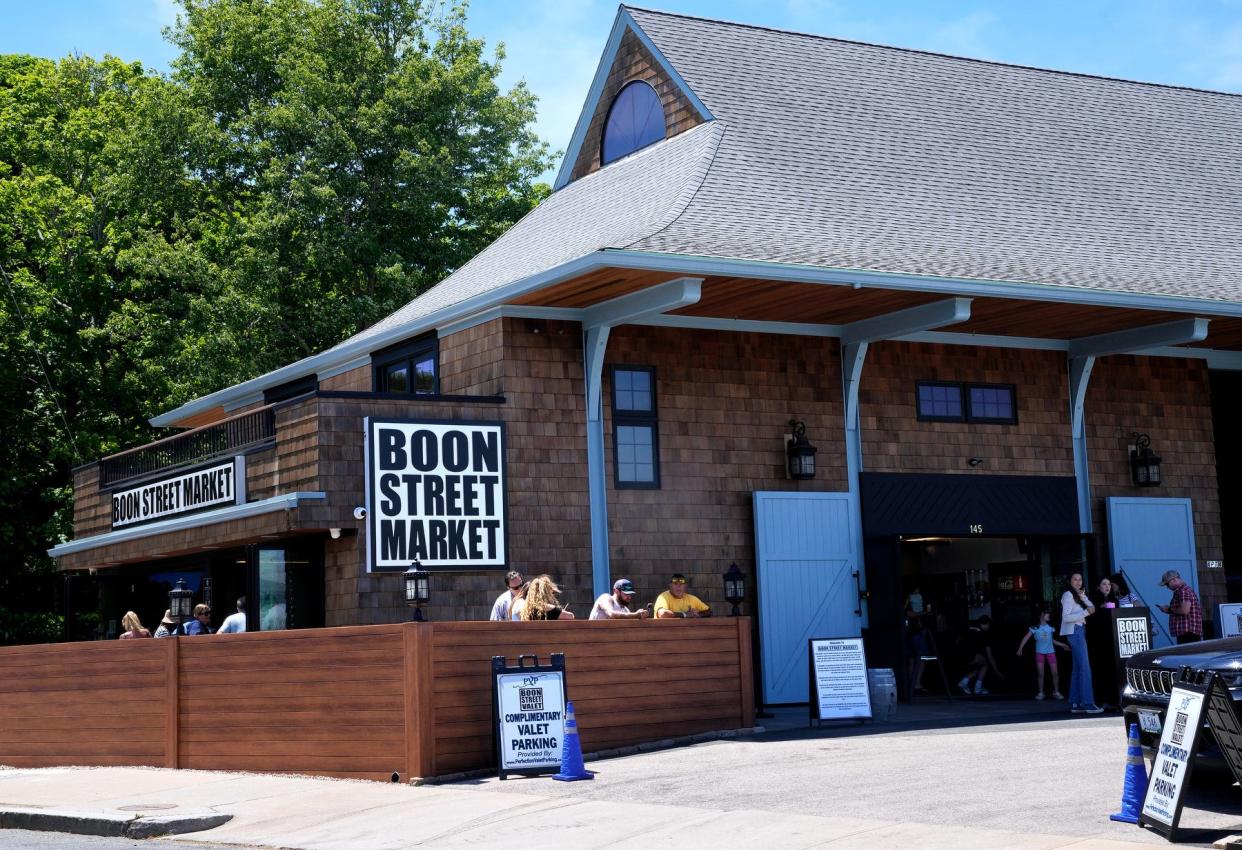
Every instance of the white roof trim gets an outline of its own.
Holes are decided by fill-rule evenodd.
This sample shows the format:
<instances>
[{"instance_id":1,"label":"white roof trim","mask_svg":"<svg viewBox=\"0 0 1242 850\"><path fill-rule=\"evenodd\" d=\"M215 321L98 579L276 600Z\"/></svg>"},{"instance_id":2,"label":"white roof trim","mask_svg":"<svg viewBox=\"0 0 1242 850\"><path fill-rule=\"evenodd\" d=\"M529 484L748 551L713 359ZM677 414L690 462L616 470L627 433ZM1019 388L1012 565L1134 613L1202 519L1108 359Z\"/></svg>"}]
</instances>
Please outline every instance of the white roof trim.
<instances>
[{"instance_id":1,"label":"white roof trim","mask_svg":"<svg viewBox=\"0 0 1242 850\"><path fill-rule=\"evenodd\" d=\"M705 122L713 120L712 114L623 6L619 8L586 99L553 185L554 192L569 183L573 167L578 158L588 130L597 108L610 70L618 53L621 41L627 29L633 32L673 82L675 82Z\"/></svg>"},{"instance_id":2,"label":"white roof trim","mask_svg":"<svg viewBox=\"0 0 1242 850\"><path fill-rule=\"evenodd\" d=\"M254 502L231 506L219 510L193 514L70 541L47 550L50 557L57 558L74 553L137 539L295 508L301 500L323 500L327 495L323 492L296 492L276 496Z\"/></svg>"}]
</instances>

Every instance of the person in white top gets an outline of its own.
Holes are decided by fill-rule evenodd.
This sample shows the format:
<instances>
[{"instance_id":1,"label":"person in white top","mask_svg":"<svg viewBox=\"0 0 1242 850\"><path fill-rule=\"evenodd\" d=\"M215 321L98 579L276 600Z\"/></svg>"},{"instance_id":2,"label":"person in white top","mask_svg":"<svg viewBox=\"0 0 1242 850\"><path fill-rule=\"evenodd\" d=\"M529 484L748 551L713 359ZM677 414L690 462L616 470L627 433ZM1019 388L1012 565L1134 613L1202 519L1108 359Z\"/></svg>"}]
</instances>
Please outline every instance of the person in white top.
<instances>
[{"instance_id":1,"label":"person in white top","mask_svg":"<svg viewBox=\"0 0 1242 850\"><path fill-rule=\"evenodd\" d=\"M645 619L648 615L647 608L641 608L636 612L630 611L628 605L632 600L636 590L630 580L622 578L615 582L611 593L601 594L595 602L589 616L590 620L615 619Z\"/></svg>"},{"instance_id":2,"label":"person in white top","mask_svg":"<svg viewBox=\"0 0 1242 850\"><path fill-rule=\"evenodd\" d=\"M1095 612L1095 608L1083 593L1083 576L1079 573L1073 573L1069 579L1069 588L1061 595L1062 617L1059 635L1067 637L1071 650L1072 663L1069 696L1072 713L1099 714L1104 710L1095 705L1092 693L1092 678L1087 649L1085 624L1087 617Z\"/></svg>"},{"instance_id":3,"label":"person in white top","mask_svg":"<svg viewBox=\"0 0 1242 850\"><path fill-rule=\"evenodd\" d=\"M246 606L246 597L242 596L236 600L237 613L231 615L225 619L216 634L233 633L243 633L247 631L245 610Z\"/></svg>"},{"instance_id":4,"label":"person in white top","mask_svg":"<svg viewBox=\"0 0 1242 850\"><path fill-rule=\"evenodd\" d=\"M508 572L506 576L506 590L495 601L489 619L493 621L505 621L510 619L512 602L518 597L524 583L523 575L518 571L514 570Z\"/></svg>"}]
</instances>

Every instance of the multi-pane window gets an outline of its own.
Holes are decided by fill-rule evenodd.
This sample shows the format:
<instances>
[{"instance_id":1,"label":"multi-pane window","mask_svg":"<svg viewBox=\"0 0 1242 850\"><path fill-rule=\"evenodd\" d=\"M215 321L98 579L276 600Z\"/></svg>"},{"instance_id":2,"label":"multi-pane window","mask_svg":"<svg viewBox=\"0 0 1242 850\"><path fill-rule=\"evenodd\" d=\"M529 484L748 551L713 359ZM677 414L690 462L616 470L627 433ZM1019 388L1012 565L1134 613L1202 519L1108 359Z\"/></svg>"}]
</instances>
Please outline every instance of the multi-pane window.
<instances>
[{"instance_id":1,"label":"multi-pane window","mask_svg":"<svg viewBox=\"0 0 1242 850\"><path fill-rule=\"evenodd\" d=\"M976 384L955 382L921 381L916 383L917 417L921 421L965 422L1008 424L1017 424L1015 388L1011 385Z\"/></svg>"},{"instance_id":2,"label":"multi-pane window","mask_svg":"<svg viewBox=\"0 0 1242 850\"><path fill-rule=\"evenodd\" d=\"M659 488L658 439L655 399L655 372L651 367L618 367L612 369L613 438L615 483L618 488Z\"/></svg>"},{"instance_id":3,"label":"multi-pane window","mask_svg":"<svg viewBox=\"0 0 1242 850\"><path fill-rule=\"evenodd\" d=\"M438 393L437 372L437 339L431 338L407 343L373 354L374 372L373 387L378 392L425 395Z\"/></svg>"},{"instance_id":4,"label":"multi-pane window","mask_svg":"<svg viewBox=\"0 0 1242 850\"><path fill-rule=\"evenodd\" d=\"M1014 390L1013 386L979 385L969 385L969 401L968 416L971 421L980 422L1015 423L1016 417Z\"/></svg>"},{"instance_id":5,"label":"multi-pane window","mask_svg":"<svg viewBox=\"0 0 1242 850\"><path fill-rule=\"evenodd\" d=\"M945 421L964 421L964 414L962 396L962 388L961 384L929 382L919 382L917 386L918 402L918 417L922 420Z\"/></svg>"}]
</instances>

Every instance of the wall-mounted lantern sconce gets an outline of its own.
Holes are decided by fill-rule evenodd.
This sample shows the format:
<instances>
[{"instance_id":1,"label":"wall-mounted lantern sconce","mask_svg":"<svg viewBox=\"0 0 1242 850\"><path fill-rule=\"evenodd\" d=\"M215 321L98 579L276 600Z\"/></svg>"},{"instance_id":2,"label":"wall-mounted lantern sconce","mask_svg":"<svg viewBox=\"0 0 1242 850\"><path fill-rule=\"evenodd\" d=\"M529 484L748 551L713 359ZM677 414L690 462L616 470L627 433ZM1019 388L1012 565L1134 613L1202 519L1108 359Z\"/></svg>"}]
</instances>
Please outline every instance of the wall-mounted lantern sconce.
<instances>
[{"instance_id":1,"label":"wall-mounted lantern sconce","mask_svg":"<svg viewBox=\"0 0 1242 850\"><path fill-rule=\"evenodd\" d=\"M1140 487L1151 487L1158 486L1162 483L1161 474L1161 467L1162 459L1151 450L1149 435L1134 432L1129 435L1132 445L1130 453L1130 461L1133 485Z\"/></svg>"},{"instance_id":2,"label":"wall-mounted lantern sconce","mask_svg":"<svg viewBox=\"0 0 1242 850\"><path fill-rule=\"evenodd\" d=\"M405 595L407 604L415 609L412 617L413 621L424 621L422 606L430 602L430 581L431 573L420 569L421 564L417 560L404 574Z\"/></svg>"},{"instance_id":3,"label":"wall-mounted lantern sconce","mask_svg":"<svg viewBox=\"0 0 1242 850\"><path fill-rule=\"evenodd\" d=\"M745 597L746 574L740 571L736 563L732 563L728 571L722 575L724 586L724 597L732 606L731 616L740 616L739 606Z\"/></svg>"},{"instance_id":4,"label":"wall-mounted lantern sconce","mask_svg":"<svg viewBox=\"0 0 1242 850\"><path fill-rule=\"evenodd\" d=\"M798 420L791 420L789 424L792 430L792 437L787 444L788 469L790 478L799 480L812 479L815 475L815 457L817 450L806 438L806 427L804 423Z\"/></svg>"}]
</instances>

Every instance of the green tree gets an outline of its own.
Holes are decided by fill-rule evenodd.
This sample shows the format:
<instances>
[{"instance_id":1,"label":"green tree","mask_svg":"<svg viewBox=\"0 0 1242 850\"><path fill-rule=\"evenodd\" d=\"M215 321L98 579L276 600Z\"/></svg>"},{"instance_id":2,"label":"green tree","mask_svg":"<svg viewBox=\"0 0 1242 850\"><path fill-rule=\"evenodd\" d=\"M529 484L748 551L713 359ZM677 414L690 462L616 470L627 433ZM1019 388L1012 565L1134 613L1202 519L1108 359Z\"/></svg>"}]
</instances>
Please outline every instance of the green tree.
<instances>
[{"instance_id":1,"label":"green tree","mask_svg":"<svg viewBox=\"0 0 1242 850\"><path fill-rule=\"evenodd\" d=\"M12 602L13 576L51 569L44 549L71 535L71 468L152 438L145 419L154 413L324 349L379 319L432 285L489 243L547 193L536 179L550 164L547 148L530 130L536 101L524 85L499 90L500 49L490 59L465 29L464 10L396 0L183 0L183 13L167 35L182 51L169 77L114 58L0 56L0 401L6 409L0 419L0 539L9 569L0 568L0 601Z\"/></svg>"},{"instance_id":2,"label":"green tree","mask_svg":"<svg viewBox=\"0 0 1242 850\"><path fill-rule=\"evenodd\" d=\"M530 130L536 100L522 83L503 93L496 83L502 53L488 61L482 41L468 37L463 8L443 9L403 0L184 0L184 13L169 36L181 49L173 75L202 119L195 166L213 203L202 226L204 256L219 273L192 306L191 332L183 352L186 367L200 369L198 385L224 385L320 351L387 315L477 253L544 196L548 188L534 181L550 164L547 148Z\"/></svg>"}]
</instances>

